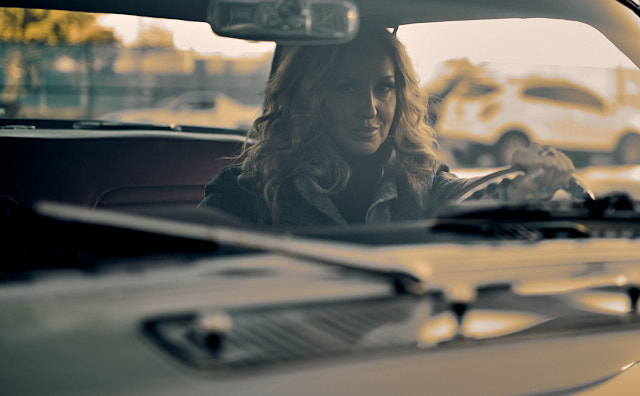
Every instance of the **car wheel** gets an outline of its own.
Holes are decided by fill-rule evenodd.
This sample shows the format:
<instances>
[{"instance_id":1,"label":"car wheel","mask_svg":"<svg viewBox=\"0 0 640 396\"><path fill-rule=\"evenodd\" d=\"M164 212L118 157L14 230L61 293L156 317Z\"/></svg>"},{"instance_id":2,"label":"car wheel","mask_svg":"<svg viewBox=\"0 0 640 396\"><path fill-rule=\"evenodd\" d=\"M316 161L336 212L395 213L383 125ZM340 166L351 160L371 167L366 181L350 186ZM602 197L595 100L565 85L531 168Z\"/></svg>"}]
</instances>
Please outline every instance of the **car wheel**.
<instances>
[{"instance_id":1,"label":"car wheel","mask_svg":"<svg viewBox=\"0 0 640 396\"><path fill-rule=\"evenodd\" d=\"M627 135L621 139L615 152L615 159L618 164L640 164L640 135L636 134Z\"/></svg>"},{"instance_id":2,"label":"car wheel","mask_svg":"<svg viewBox=\"0 0 640 396\"><path fill-rule=\"evenodd\" d=\"M510 163L514 152L518 149L526 147L530 144L528 137L521 132L507 132L495 146L495 157L498 165L505 165Z\"/></svg>"}]
</instances>

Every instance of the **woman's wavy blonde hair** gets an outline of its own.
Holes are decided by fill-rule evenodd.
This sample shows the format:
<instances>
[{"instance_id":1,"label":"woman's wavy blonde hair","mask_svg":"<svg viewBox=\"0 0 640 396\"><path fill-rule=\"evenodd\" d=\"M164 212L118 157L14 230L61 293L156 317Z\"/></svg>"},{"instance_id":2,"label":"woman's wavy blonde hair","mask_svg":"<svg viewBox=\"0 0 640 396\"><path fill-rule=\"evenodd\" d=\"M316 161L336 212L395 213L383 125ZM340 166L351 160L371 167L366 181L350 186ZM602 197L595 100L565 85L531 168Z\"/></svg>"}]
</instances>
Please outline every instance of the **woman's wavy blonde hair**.
<instances>
[{"instance_id":1,"label":"woman's wavy blonde hair","mask_svg":"<svg viewBox=\"0 0 640 396\"><path fill-rule=\"evenodd\" d=\"M272 220L277 223L278 213L278 195L282 184L296 177L307 177L320 193L331 193L339 191L348 183L351 172L349 166L336 149L333 142L325 131L328 127L323 110L324 93L340 56L354 46L372 44L387 52L393 62L395 71L396 111L389 135L396 157L396 172L404 175L419 204L423 188L422 175L435 169L437 162L435 151L436 143L434 131L425 123L426 101L421 94L413 66L403 44L385 28L361 27L358 37L349 43L337 45L301 46L288 48L277 69L266 85L263 115L256 119L246 136L257 143L253 144L244 143L242 173L239 177L258 176L259 188L271 211Z\"/></svg>"}]
</instances>

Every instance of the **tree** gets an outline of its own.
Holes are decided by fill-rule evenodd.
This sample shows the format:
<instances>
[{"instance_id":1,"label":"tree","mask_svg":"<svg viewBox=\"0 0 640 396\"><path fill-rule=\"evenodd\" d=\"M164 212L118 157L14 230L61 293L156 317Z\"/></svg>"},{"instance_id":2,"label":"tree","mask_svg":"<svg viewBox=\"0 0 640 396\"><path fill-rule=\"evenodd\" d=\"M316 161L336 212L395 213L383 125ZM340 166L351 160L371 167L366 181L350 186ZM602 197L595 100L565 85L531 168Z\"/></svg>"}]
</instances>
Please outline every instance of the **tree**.
<instances>
[{"instance_id":1,"label":"tree","mask_svg":"<svg viewBox=\"0 0 640 396\"><path fill-rule=\"evenodd\" d=\"M74 45L91 44L104 44L115 43L117 39L112 29L101 26L97 23L98 14L93 14L53 10L28 9L16 8L0 8L0 37L0 41L7 43L20 44ZM14 46L5 53L5 79L2 100L6 102L16 102L22 85L28 74L31 78L32 85L38 85L40 72L40 55L37 50L23 51L18 46Z\"/></svg>"},{"instance_id":2,"label":"tree","mask_svg":"<svg viewBox=\"0 0 640 396\"><path fill-rule=\"evenodd\" d=\"M112 29L101 26L97 22L98 14L83 13L55 10L26 9L18 8L0 8L0 25L4 27L0 31L0 41L27 44L70 44L74 45L85 44L107 44L117 42L116 37Z\"/></svg>"},{"instance_id":3,"label":"tree","mask_svg":"<svg viewBox=\"0 0 640 396\"><path fill-rule=\"evenodd\" d=\"M141 48L174 48L173 39L173 33L163 28L156 25L152 25L140 31L136 40L131 46Z\"/></svg>"}]
</instances>

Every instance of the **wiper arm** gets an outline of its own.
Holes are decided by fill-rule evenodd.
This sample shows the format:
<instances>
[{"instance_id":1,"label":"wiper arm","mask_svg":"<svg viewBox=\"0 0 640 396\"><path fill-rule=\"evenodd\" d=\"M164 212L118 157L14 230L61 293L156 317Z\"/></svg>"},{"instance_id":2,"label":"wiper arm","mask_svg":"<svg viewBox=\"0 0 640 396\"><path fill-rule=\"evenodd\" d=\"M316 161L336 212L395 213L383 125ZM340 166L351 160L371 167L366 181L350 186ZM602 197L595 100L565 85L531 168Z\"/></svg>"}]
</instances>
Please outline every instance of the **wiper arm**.
<instances>
[{"instance_id":1,"label":"wiper arm","mask_svg":"<svg viewBox=\"0 0 640 396\"><path fill-rule=\"evenodd\" d=\"M435 232L450 232L502 239L516 239L534 241L551 238L580 238L610 236L633 238L640 238L640 210L627 194L613 194L596 200L588 199L581 201L564 201L501 203L492 202L472 201L445 208L439 213L431 230ZM624 235L614 231L625 228Z\"/></svg>"},{"instance_id":2,"label":"wiper arm","mask_svg":"<svg viewBox=\"0 0 640 396\"><path fill-rule=\"evenodd\" d=\"M587 238L592 236L592 230L588 227L578 222L568 221L551 221L515 222L476 220L459 220L453 219L437 222L431 229L432 232L450 232L461 234L476 235L496 240L524 240L532 242L544 239L551 239L560 237L565 238Z\"/></svg>"},{"instance_id":3,"label":"wiper arm","mask_svg":"<svg viewBox=\"0 0 640 396\"><path fill-rule=\"evenodd\" d=\"M582 200L544 201L499 202L493 201L468 201L446 207L438 213L437 218L458 218L495 219L530 220L536 219L543 220L551 220L560 218L587 219L619 219L640 218L640 204L636 203L625 193L615 193L596 199L589 198Z\"/></svg>"},{"instance_id":4,"label":"wiper arm","mask_svg":"<svg viewBox=\"0 0 640 396\"><path fill-rule=\"evenodd\" d=\"M150 123L124 122L104 120L40 119L6 119L0 118L0 130L33 130L50 129L109 130L116 131L125 130L129 131L134 130L150 130L161 131L186 132L208 134L219 134L237 136L245 136L246 130L224 128L208 126L177 124L162 124Z\"/></svg>"},{"instance_id":5,"label":"wiper arm","mask_svg":"<svg viewBox=\"0 0 640 396\"><path fill-rule=\"evenodd\" d=\"M74 122L72 126L73 129L86 129L109 130L147 130L151 129L155 130L178 131L182 131L181 127L176 125L162 124L137 123L119 122L96 120L83 120Z\"/></svg>"},{"instance_id":6,"label":"wiper arm","mask_svg":"<svg viewBox=\"0 0 640 396\"><path fill-rule=\"evenodd\" d=\"M24 130L47 129L84 129L107 130L150 130L173 131L183 131L182 127L178 125L143 123L118 122L102 120L78 120L56 119L0 119L0 129Z\"/></svg>"}]
</instances>

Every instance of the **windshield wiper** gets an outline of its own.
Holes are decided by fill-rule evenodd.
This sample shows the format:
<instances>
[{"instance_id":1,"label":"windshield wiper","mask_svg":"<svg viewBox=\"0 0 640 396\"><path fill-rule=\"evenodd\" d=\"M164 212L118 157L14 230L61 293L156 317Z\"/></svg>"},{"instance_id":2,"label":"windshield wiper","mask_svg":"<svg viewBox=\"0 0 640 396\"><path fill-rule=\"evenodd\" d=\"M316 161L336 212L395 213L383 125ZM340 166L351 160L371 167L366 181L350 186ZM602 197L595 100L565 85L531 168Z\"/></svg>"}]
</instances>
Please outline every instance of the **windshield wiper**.
<instances>
[{"instance_id":1,"label":"windshield wiper","mask_svg":"<svg viewBox=\"0 0 640 396\"><path fill-rule=\"evenodd\" d=\"M580 202L568 201L528 202L495 204L495 202L471 202L446 208L441 211L431 228L432 232L448 232L467 235L474 235L494 239L509 239L535 241L543 239L560 238L620 237L627 238L640 238L640 211L637 204L626 194L613 194L602 198Z\"/></svg>"},{"instance_id":2,"label":"windshield wiper","mask_svg":"<svg viewBox=\"0 0 640 396\"><path fill-rule=\"evenodd\" d=\"M26 130L45 129L84 129L107 130L144 130L179 131L183 130L181 126L163 124L118 122L99 120L75 120L53 119L0 119L0 129Z\"/></svg>"},{"instance_id":3,"label":"windshield wiper","mask_svg":"<svg viewBox=\"0 0 640 396\"><path fill-rule=\"evenodd\" d=\"M0 129L17 130L58 129L93 130L134 131L152 130L157 131L188 132L192 133L213 134L219 134L239 136L244 136L247 131L240 129L232 129L207 126L194 125L174 124L141 123L135 122L125 122L102 120L76 120L54 119L4 119L0 118Z\"/></svg>"},{"instance_id":4,"label":"windshield wiper","mask_svg":"<svg viewBox=\"0 0 640 396\"><path fill-rule=\"evenodd\" d=\"M155 130L174 131L178 132L183 130L181 127L176 125L162 124L135 123L94 120L83 120L81 121L77 121L72 124L72 129L86 129L109 130L147 130L151 129Z\"/></svg>"}]
</instances>

